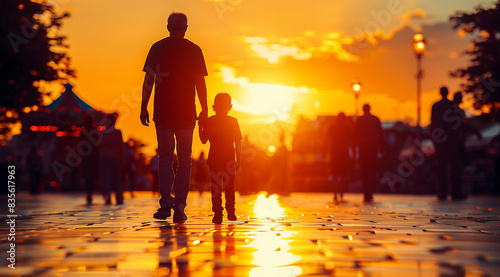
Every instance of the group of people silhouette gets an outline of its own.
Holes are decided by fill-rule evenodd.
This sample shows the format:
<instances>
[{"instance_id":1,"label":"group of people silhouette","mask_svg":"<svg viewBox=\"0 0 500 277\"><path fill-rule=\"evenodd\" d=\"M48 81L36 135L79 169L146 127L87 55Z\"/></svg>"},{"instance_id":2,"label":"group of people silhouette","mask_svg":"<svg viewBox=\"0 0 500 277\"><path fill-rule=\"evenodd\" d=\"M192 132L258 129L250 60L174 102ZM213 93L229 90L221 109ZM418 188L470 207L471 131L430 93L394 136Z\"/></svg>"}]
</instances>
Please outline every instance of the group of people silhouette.
<instances>
[{"instance_id":1,"label":"group of people silhouette","mask_svg":"<svg viewBox=\"0 0 500 277\"><path fill-rule=\"evenodd\" d=\"M232 221L236 220L234 197L234 181L235 173L238 169L241 150L241 134L237 120L227 115L231 108L231 96L226 93L221 93L216 96L213 107L215 115L208 118L207 92L204 77L208 75L202 51L199 46L184 38L188 26L186 14L178 13L173 13L169 16L167 27L171 35L153 44L148 54L143 70L145 74L140 118L143 125L149 126L149 114L147 107L154 83L155 90L153 119L156 127L159 159L158 166L160 198L160 207L154 215L155 219L165 219L171 216L174 210L173 221L178 224L186 221L187 217L184 211L190 184L191 174L191 158L193 134L197 119L199 123L199 135L203 144L210 140L210 149L208 160L211 182L213 223L221 223L223 219L223 212L221 194L225 190L227 219ZM195 101L197 93L202 110L199 115L196 114ZM177 173L173 173L174 148L177 153ZM171 196L172 187L175 197Z\"/></svg>"},{"instance_id":2,"label":"group of people silhouette","mask_svg":"<svg viewBox=\"0 0 500 277\"><path fill-rule=\"evenodd\" d=\"M202 143L210 142L210 149L207 161L209 167L212 198L213 223L220 223L224 220L221 193L225 190L227 219L233 221L237 219L235 213L235 177L240 165L241 145L242 136L237 119L228 115L231 108L231 96L225 92L216 95L213 107L216 115L208 117L207 91L204 77L208 75L201 47L184 38L188 26L186 14L173 13L169 16L167 28L171 35L153 44L149 52L143 69L145 73L140 118L143 125L150 126L149 113L147 107L154 85L155 89L153 119L156 129L158 144L158 172L160 196L160 207L153 216L156 219L165 219L173 215L173 223L183 223L188 219L184 211L190 184L191 172L191 158L193 135L197 119L199 127L199 137ZM364 197L364 202L372 202L376 183L377 163L385 145L384 135L379 118L372 114L370 105L366 103L363 107L364 115L356 119L355 128L351 129L348 119L343 112L339 114L335 123L328 132L328 150L330 157L332 178L336 201L338 194L341 200L347 184L347 177L354 168L353 156L358 156ZM461 192L459 184L460 173L459 156L464 147L459 134L465 125L465 116L456 101L461 101L458 96L455 102L446 99L448 91L444 86L440 91L444 98L433 106L431 130L439 162L439 199L444 200L447 195L447 167L451 165L452 187L452 199L462 199L466 196ZM195 104L197 94L202 111L197 116ZM173 172L174 149L177 153L177 173ZM454 127L450 120L454 122L460 126ZM175 196L170 195L173 189Z\"/></svg>"}]
</instances>

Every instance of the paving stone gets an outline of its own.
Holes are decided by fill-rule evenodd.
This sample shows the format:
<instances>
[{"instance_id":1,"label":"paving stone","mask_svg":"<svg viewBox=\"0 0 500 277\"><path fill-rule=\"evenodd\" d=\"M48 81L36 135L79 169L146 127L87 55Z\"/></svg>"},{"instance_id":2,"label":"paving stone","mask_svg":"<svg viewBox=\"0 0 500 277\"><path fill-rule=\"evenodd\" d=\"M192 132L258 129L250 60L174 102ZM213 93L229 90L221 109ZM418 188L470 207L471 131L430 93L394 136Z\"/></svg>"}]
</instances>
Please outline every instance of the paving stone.
<instances>
[{"instance_id":1,"label":"paving stone","mask_svg":"<svg viewBox=\"0 0 500 277\"><path fill-rule=\"evenodd\" d=\"M301 275L332 276L500 276L500 198L488 197L472 197L466 201L448 202L437 202L434 196L375 195L377 202L368 205L361 203L362 195L347 193L345 202L340 205L331 202L331 193L294 193L288 196L278 197L259 195L237 196L237 218L235 222L224 221L221 225L213 225L209 193L189 195L186 212L189 218L185 224L173 224L172 219L154 220L151 215L156 211L158 200L149 193L137 192L134 198L126 197L124 205L105 205L95 196L96 205L86 206L84 194L44 194L35 196L17 194L16 242L16 270L10 269L5 256L11 245L7 238L9 228L7 224L0 225L0 252L3 256L0 262L0 276L235 276L297 276ZM0 210L5 221L6 212L3 206Z\"/></svg>"}]
</instances>

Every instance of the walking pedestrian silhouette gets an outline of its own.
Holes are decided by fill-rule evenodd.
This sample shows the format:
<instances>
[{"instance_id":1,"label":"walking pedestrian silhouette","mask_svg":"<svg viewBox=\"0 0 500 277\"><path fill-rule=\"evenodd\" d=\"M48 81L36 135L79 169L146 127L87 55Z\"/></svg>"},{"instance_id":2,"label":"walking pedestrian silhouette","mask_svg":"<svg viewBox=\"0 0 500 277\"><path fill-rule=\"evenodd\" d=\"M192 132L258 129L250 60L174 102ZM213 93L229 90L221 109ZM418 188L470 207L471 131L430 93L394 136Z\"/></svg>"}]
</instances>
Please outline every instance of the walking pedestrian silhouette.
<instances>
[{"instance_id":1,"label":"walking pedestrian silhouette","mask_svg":"<svg viewBox=\"0 0 500 277\"><path fill-rule=\"evenodd\" d=\"M143 70L145 74L140 118L143 125L149 126L149 114L147 107L154 83L155 89L153 119L155 123L158 143L159 165L160 207L153 217L157 219L165 219L171 216L171 209L174 209L173 223L182 223L186 221L187 217L184 212L191 179L191 157L193 133L197 116L196 117L195 97L197 92L202 109L199 118L206 118L208 114L206 85L204 78L207 74L206 66L201 48L192 42L184 38L188 26L186 15L181 13L172 13L169 17L167 26L170 36L154 43L148 54ZM174 158L174 147L177 151L178 163L177 174L174 175L172 166ZM175 198L170 195L173 186Z\"/></svg>"},{"instance_id":2,"label":"walking pedestrian silhouette","mask_svg":"<svg viewBox=\"0 0 500 277\"><path fill-rule=\"evenodd\" d=\"M364 198L364 202L367 203L373 202L373 194L377 184L376 176L378 164L378 157L379 151L383 151L385 142L381 125L379 118L370 113L371 108L369 104L364 104L363 109L364 115L357 119L355 132L356 134L356 138L359 154L359 160L361 176Z\"/></svg>"}]
</instances>

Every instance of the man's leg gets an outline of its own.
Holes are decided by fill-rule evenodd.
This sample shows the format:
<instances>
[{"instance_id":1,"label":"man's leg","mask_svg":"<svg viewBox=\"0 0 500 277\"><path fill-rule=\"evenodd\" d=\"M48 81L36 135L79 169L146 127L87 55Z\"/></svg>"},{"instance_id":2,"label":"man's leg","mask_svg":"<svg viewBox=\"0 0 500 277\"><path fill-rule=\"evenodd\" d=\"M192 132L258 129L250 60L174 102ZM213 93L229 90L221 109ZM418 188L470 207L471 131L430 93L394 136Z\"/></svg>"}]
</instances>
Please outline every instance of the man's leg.
<instances>
[{"instance_id":1,"label":"man's leg","mask_svg":"<svg viewBox=\"0 0 500 277\"><path fill-rule=\"evenodd\" d=\"M447 164L448 157L447 156L446 146L444 145L436 145L436 153L438 165L438 176L437 195L439 200L446 200L447 198L448 183L447 180L448 171Z\"/></svg>"},{"instance_id":2,"label":"man's leg","mask_svg":"<svg viewBox=\"0 0 500 277\"><path fill-rule=\"evenodd\" d=\"M174 199L170 195L172 186L174 179L174 173L172 168L174 148L175 147L174 132L172 126L169 126L169 124L155 122L156 126L157 134L158 145L159 163L159 183L160 193L161 197L159 202L161 208L169 209L174 207Z\"/></svg>"},{"instance_id":3,"label":"man's leg","mask_svg":"<svg viewBox=\"0 0 500 277\"><path fill-rule=\"evenodd\" d=\"M460 156L466 154L465 149L465 145L463 150L465 153L460 153L462 145L461 145L459 140L450 141L450 150L448 154L449 161L451 173L451 192L453 200L463 200L467 197L463 191L462 185L463 165L462 166L463 157Z\"/></svg>"},{"instance_id":4,"label":"man's leg","mask_svg":"<svg viewBox=\"0 0 500 277\"><path fill-rule=\"evenodd\" d=\"M113 159L110 164L112 176L111 174L111 190L115 192L116 205L117 204L123 204L123 199L122 180L121 176L120 167L121 160L117 159Z\"/></svg>"},{"instance_id":5,"label":"man's leg","mask_svg":"<svg viewBox=\"0 0 500 277\"><path fill-rule=\"evenodd\" d=\"M190 186L191 174L191 161L192 145L194 126L191 128L176 128L175 133L177 145L177 149L178 167L174 182L174 192L175 196L174 205L174 222L178 221L178 222L187 220L187 217L184 212L186 205L186 201Z\"/></svg>"},{"instance_id":6,"label":"man's leg","mask_svg":"<svg viewBox=\"0 0 500 277\"><path fill-rule=\"evenodd\" d=\"M363 147L360 147L360 165L362 186L364 195L364 202L371 202L373 199L373 193L376 181L377 152L376 146L374 147L367 146Z\"/></svg>"},{"instance_id":7,"label":"man's leg","mask_svg":"<svg viewBox=\"0 0 500 277\"><path fill-rule=\"evenodd\" d=\"M100 161L100 165L101 181L104 199L105 200L105 204L111 204L111 195L110 197L111 191L111 185L110 180L111 176L110 169L110 163L108 159L101 159Z\"/></svg>"}]
</instances>

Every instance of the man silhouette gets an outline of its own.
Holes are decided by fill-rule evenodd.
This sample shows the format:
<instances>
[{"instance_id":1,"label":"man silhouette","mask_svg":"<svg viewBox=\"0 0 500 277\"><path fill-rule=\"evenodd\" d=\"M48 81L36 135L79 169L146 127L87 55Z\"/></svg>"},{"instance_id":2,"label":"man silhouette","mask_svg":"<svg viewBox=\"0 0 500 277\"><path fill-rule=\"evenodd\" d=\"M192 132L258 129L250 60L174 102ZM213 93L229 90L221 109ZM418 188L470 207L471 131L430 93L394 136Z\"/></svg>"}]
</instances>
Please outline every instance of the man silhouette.
<instances>
[{"instance_id":1,"label":"man silhouette","mask_svg":"<svg viewBox=\"0 0 500 277\"><path fill-rule=\"evenodd\" d=\"M157 219L165 219L171 215L171 209L174 209L173 223L184 223L187 219L184 210L186 206L186 200L190 185L192 141L196 118L195 96L197 92L202 110L198 118L207 118L208 113L206 84L204 78L207 74L206 67L202 51L199 46L184 38L187 27L187 18L185 14L179 13L172 13L169 17L167 26L170 36L155 43L150 50L143 69L146 73L143 87L141 111L140 119L143 125L149 126L149 115L147 107L154 83L155 87L154 108L153 118L156 127L158 144L159 164L160 207L153 217ZM172 167L175 147L177 151L178 163L177 174L175 175ZM172 187L176 198L170 195Z\"/></svg>"},{"instance_id":2,"label":"man silhouette","mask_svg":"<svg viewBox=\"0 0 500 277\"><path fill-rule=\"evenodd\" d=\"M460 159L460 148L459 129L463 122L463 116L458 107L458 103L455 108L454 102L447 99L448 93L448 88L444 86L440 88L441 100L433 104L431 112L431 123L430 127L431 133L431 137L434 143L438 162L438 200L446 200L448 192L448 167L451 171L452 198L455 200L465 199L466 196L462 194L461 188Z\"/></svg>"},{"instance_id":3,"label":"man silhouette","mask_svg":"<svg viewBox=\"0 0 500 277\"><path fill-rule=\"evenodd\" d=\"M358 147L362 186L364 195L364 202L367 203L373 202L373 195L376 185L376 172L378 164L378 154L380 149L384 146L385 142L383 135L381 124L379 118L371 114L370 110L371 108L369 104L364 104L363 109L364 115L359 118L356 123L356 139Z\"/></svg>"}]
</instances>

